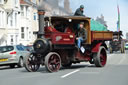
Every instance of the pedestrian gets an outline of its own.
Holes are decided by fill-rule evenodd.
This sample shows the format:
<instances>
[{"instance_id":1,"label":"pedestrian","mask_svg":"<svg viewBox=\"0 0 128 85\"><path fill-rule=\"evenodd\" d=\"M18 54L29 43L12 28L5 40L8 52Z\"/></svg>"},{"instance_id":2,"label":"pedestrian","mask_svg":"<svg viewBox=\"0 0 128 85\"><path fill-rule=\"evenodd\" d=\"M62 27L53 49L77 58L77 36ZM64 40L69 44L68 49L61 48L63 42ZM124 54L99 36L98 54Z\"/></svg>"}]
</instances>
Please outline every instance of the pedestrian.
<instances>
[{"instance_id":1,"label":"pedestrian","mask_svg":"<svg viewBox=\"0 0 128 85\"><path fill-rule=\"evenodd\" d=\"M84 6L82 5L79 6L81 7L76 10L74 15L77 16L86 16L83 14L84 10Z\"/></svg>"}]
</instances>

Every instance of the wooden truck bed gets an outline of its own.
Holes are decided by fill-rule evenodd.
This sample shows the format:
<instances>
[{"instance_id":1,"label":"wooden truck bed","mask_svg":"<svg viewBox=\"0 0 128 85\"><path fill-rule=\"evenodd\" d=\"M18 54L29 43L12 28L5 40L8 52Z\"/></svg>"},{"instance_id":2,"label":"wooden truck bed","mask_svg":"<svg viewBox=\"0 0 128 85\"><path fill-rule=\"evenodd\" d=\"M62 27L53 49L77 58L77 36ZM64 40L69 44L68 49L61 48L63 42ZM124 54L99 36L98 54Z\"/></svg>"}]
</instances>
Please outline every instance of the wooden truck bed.
<instances>
[{"instance_id":1,"label":"wooden truck bed","mask_svg":"<svg viewBox=\"0 0 128 85\"><path fill-rule=\"evenodd\" d=\"M103 40L107 41L108 40L112 40L113 36L113 32L111 31L92 31L91 34L91 41L98 40Z\"/></svg>"}]
</instances>

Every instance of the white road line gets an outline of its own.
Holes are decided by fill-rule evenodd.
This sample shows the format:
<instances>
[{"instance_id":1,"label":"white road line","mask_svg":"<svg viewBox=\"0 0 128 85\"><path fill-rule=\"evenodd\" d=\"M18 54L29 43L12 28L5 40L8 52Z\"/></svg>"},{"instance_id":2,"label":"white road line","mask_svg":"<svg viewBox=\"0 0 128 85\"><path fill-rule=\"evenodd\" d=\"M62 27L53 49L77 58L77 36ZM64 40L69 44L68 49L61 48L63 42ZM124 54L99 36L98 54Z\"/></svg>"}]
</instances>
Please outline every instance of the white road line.
<instances>
[{"instance_id":1,"label":"white road line","mask_svg":"<svg viewBox=\"0 0 128 85\"><path fill-rule=\"evenodd\" d=\"M80 71L80 69L76 69L78 70L73 71L62 76L61 77L61 78L65 78L66 77L79 71Z\"/></svg>"}]
</instances>

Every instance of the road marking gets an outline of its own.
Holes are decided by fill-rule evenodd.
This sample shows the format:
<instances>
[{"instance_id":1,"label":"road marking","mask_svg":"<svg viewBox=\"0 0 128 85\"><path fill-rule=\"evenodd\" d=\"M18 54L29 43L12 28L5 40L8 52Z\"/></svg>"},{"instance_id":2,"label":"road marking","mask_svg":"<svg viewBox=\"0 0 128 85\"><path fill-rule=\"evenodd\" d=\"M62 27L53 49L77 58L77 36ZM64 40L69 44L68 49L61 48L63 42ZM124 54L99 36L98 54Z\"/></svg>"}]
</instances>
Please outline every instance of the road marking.
<instances>
[{"instance_id":1,"label":"road marking","mask_svg":"<svg viewBox=\"0 0 128 85\"><path fill-rule=\"evenodd\" d=\"M79 71L80 71L80 69L76 69L78 70L73 71L62 76L61 77L61 78L65 78L66 77Z\"/></svg>"}]
</instances>

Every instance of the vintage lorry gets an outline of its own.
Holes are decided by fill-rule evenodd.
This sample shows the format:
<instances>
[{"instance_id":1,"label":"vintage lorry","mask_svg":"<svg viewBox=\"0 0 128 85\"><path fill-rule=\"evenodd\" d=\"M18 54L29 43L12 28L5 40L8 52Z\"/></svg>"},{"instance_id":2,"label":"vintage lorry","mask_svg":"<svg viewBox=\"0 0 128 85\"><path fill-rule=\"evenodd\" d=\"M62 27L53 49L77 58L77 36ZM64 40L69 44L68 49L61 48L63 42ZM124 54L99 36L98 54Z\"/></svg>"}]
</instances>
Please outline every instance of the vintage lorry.
<instances>
[{"instance_id":1,"label":"vintage lorry","mask_svg":"<svg viewBox=\"0 0 128 85\"><path fill-rule=\"evenodd\" d=\"M109 52L112 53L115 51L120 51L121 53L125 53L125 42L122 38L122 31L118 31L120 32L113 32L113 39L110 41L109 46Z\"/></svg>"},{"instance_id":2,"label":"vintage lorry","mask_svg":"<svg viewBox=\"0 0 128 85\"><path fill-rule=\"evenodd\" d=\"M105 43L105 41L107 41L112 40L113 36L113 32L109 31L91 31L90 26L90 24L91 18L87 17L77 16L55 16L45 17L45 19L43 14L44 14L42 10L39 10L38 15L39 13L39 28L38 37L34 43L33 45L34 49L34 53L33 51L30 56L29 56L25 59L24 64L25 68L30 72L34 72L38 70L40 66L41 65L45 65L46 69L50 72L54 72L58 71L61 67L61 66L65 67L69 67L73 64L72 63L89 62L92 64L95 64L96 67L103 67L106 65L107 59L107 52L106 54L107 47ZM81 53L81 52L77 46L77 42L75 34L77 28L77 24L81 23L79 22L84 22L84 27L87 31L87 39L83 42L81 46L83 46L85 50L84 49L84 53Z\"/></svg>"}]
</instances>

